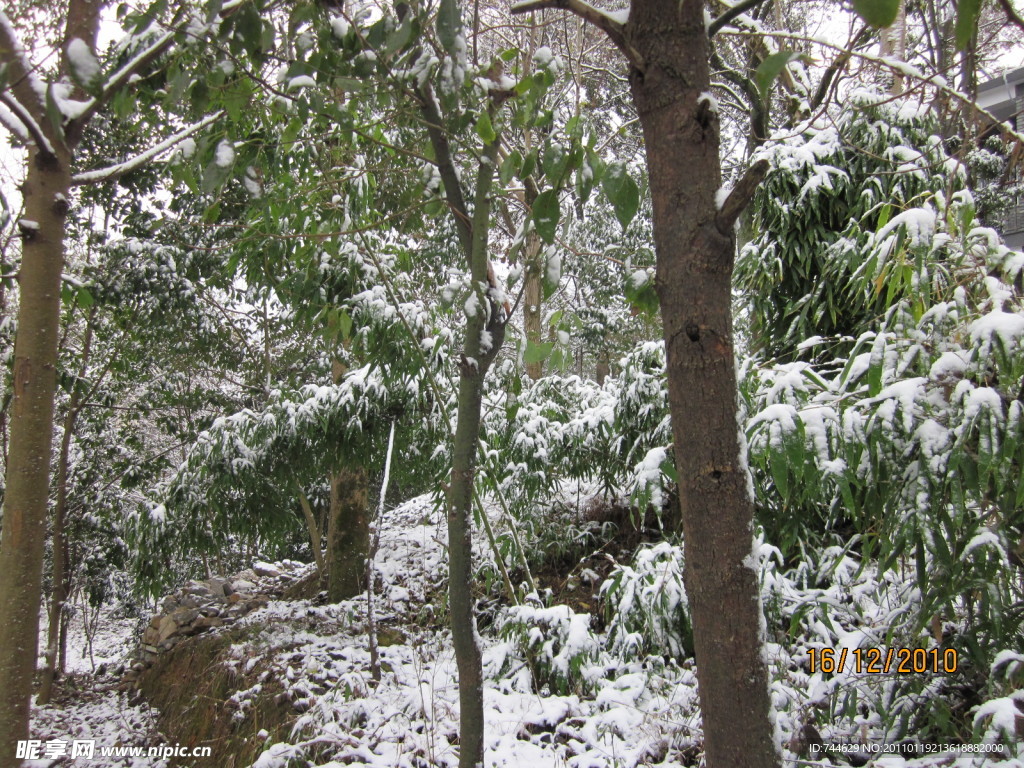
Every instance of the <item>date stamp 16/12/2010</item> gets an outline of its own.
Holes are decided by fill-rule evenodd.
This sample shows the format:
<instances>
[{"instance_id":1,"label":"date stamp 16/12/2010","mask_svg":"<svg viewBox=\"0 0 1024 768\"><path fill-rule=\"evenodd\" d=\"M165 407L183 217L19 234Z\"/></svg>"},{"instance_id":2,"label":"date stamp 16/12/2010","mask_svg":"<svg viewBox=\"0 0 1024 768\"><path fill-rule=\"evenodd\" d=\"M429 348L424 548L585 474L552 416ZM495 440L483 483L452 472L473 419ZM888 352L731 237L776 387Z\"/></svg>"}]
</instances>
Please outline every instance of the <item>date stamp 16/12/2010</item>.
<instances>
[{"instance_id":1,"label":"date stamp 16/12/2010","mask_svg":"<svg viewBox=\"0 0 1024 768\"><path fill-rule=\"evenodd\" d=\"M849 671L858 674L912 674L916 673L951 674L958 670L958 655L956 649L892 648L887 649L873 648L813 648L808 650L810 673L836 674Z\"/></svg>"}]
</instances>

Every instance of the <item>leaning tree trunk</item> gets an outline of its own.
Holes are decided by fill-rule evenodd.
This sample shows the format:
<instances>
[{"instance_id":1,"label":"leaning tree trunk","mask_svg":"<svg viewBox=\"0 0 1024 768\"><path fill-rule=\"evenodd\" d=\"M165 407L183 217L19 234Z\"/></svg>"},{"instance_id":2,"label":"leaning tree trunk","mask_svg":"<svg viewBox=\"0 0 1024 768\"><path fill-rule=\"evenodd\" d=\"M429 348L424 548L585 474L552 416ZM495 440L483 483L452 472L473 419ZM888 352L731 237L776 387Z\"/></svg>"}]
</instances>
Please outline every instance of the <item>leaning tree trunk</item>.
<instances>
[{"instance_id":1,"label":"leaning tree trunk","mask_svg":"<svg viewBox=\"0 0 1024 768\"><path fill-rule=\"evenodd\" d=\"M743 436L737 422L738 401L731 312L731 281L735 248L733 225L750 190L737 189L720 210L715 199L721 183L718 116L710 99L709 46L701 0L634 0L625 35L644 65L631 67L631 88L644 135L653 207L653 227L657 266L656 286L663 320L670 404L686 554L685 579L692 620L707 764L711 768L756 768L781 765L774 734L767 674L759 628L763 626L758 579L752 556L753 505Z\"/></svg>"},{"instance_id":2,"label":"leaning tree trunk","mask_svg":"<svg viewBox=\"0 0 1024 768\"><path fill-rule=\"evenodd\" d=\"M56 376L57 346L67 204L70 193L70 153L60 149L54 157L33 150L23 191L25 212L22 228L22 262L19 275L20 297L13 380L14 394L10 418L10 434L0 558L0 735L0 768L13 768L21 762L15 758L16 743L29 737L29 705L37 659L43 552L46 530Z\"/></svg>"}]
</instances>

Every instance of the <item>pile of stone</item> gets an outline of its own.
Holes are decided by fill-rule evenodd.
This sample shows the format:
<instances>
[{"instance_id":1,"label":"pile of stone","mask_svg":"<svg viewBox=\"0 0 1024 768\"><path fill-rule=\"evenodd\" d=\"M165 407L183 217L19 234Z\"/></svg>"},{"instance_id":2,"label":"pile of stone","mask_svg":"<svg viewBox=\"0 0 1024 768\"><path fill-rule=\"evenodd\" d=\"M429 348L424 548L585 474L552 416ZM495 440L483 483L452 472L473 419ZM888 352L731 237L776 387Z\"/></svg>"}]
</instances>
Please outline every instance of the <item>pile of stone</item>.
<instances>
[{"instance_id":1,"label":"pile of stone","mask_svg":"<svg viewBox=\"0 0 1024 768\"><path fill-rule=\"evenodd\" d=\"M218 627L231 625L241 618L267 605L269 600L282 596L286 589L306 574L308 566L302 563L287 560L273 564L260 562L230 578L212 577L203 581L191 581L179 590L163 599L159 611L152 619L143 633L137 660L124 675L123 682L133 684L141 672L150 666L159 655L171 649L184 639Z\"/></svg>"}]
</instances>

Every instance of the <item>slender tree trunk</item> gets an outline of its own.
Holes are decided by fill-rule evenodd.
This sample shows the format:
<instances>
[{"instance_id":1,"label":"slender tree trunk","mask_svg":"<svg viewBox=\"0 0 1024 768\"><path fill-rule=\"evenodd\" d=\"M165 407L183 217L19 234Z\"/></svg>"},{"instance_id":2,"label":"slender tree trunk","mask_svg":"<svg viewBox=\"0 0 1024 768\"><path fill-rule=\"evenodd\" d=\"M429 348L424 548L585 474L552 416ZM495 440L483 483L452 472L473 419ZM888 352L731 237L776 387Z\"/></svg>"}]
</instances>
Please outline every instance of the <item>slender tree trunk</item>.
<instances>
[{"instance_id":1,"label":"slender tree trunk","mask_svg":"<svg viewBox=\"0 0 1024 768\"><path fill-rule=\"evenodd\" d=\"M459 392L456 430L453 442L452 476L448 495L449 579L449 597L454 647L459 675L460 710L460 768L472 768L483 764L484 748L483 679L481 650L478 644L472 592L472 508L477 451L479 441L485 376L503 342L505 325L502 309L492 297L478 295L477 309L467 319L463 349L459 364ZM471 246L467 255L473 284L479 292L487 285L490 193L498 147L496 141L485 147L485 158L479 167L474 204ZM489 341L488 347L481 344L485 333Z\"/></svg>"},{"instance_id":2,"label":"slender tree trunk","mask_svg":"<svg viewBox=\"0 0 1024 768\"><path fill-rule=\"evenodd\" d=\"M68 502L68 482L71 444L78 415L81 408L81 393L77 382L72 391L64 423L56 476L56 501L53 514L52 535L53 562L52 567L52 590L50 607L46 659L37 700L40 705L50 702L54 682L59 668L61 636L66 614L65 606L68 596L70 581L67 565L68 544L66 519ZM79 380L84 377L88 368L92 339L94 311L89 316L85 331L79 375Z\"/></svg>"},{"instance_id":3,"label":"slender tree trunk","mask_svg":"<svg viewBox=\"0 0 1024 768\"><path fill-rule=\"evenodd\" d=\"M731 278L735 252L734 217L725 226L715 198L721 182L718 115L700 95L710 91L709 44L700 0L634 0L625 36L643 60L643 70L631 67L631 88L644 135L650 181L657 266L656 286L663 318L670 403L686 553L685 580L692 615L706 758L709 768L763 768L782 764L774 734L766 666L759 629L763 624L757 572L752 566L753 505L742 434L737 423L738 404L731 311Z\"/></svg>"},{"instance_id":4,"label":"slender tree trunk","mask_svg":"<svg viewBox=\"0 0 1024 768\"><path fill-rule=\"evenodd\" d=\"M425 86L416 93L449 205L452 210L461 248L468 264L475 300L468 303L465 335L459 363L460 382L450 484L447 489L447 516L449 545L449 601L454 648L459 677L460 713L459 767L470 768L483 764L484 749L483 680L481 650L478 645L472 593L472 511L474 479L481 421L484 376L504 342L507 305L502 306L500 291L493 281L488 252L492 200L490 194L499 152L500 137L485 145L477 169L472 214L466 204L442 118L430 86Z\"/></svg>"},{"instance_id":5,"label":"slender tree trunk","mask_svg":"<svg viewBox=\"0 0 1024 768\"><path fill-rule=\"evenodd\" d=\"M325 571L325 565L322 547L322 539L320 530L308 499L300 485L298 489L300 503L306 523L312 550L317 570L318 577L323 578Z\"/></svg>"},{"instance_id":6,"label":"slender tree trunk","mask_svg":"<svg viewBox=\"0 0 1024 768\"><path fill-rule=\"evenodd\" d=\"M52 158L33 150L23 191L27 226L24 230L20 278L20 304L15 345L14 387L0 557L0 757L0 768L12 768L20 762L14 756L17 741L28 739L29 705L36 665L43 554L45 536L53 426L61 279L64 262L65 219L70 190L70 153L62 149Z\"/></svg>"},{"instance_id":7,"label":"slender tree trunk","mask_svg":"<svg viewBox=\"0 0 1024 768\"><path fill-rule=\"evenodd\" d=\"M331 601L336 602L359 594L364 588L366 561L369 550L369 528L368 475L365 466L342 467L331 479L330 516L328 527L328 592Z\"/></svg>"},{"instance_id":8,"label":"slender tree trunk","mask_svg":"<svg viewBox=\"0 0 1024 768\"><path fill-rule=\"evenodd\" d=\"M525 277L523 311L524 331L528 343L537 344L541 343L542 323L542 289L541 266L538 262L540 249L540 239L534 231L527 236L525 266ZM543 376L543 361L539 360L535 362L526 363L526 372L530 379L537 380Z\"/></svg>"}]
</instances>

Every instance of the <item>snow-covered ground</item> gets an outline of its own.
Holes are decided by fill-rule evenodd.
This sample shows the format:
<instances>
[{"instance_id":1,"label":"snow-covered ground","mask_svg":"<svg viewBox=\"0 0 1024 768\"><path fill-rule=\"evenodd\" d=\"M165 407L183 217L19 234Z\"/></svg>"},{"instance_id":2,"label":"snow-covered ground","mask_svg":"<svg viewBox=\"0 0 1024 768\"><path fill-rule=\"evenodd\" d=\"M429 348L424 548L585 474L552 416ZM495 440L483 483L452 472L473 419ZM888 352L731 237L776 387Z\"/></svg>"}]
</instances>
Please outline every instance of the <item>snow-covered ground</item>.
<instances>
[{"instance_id":1,"label":"snow-covered ground","mask_svg":"<svg viewBox=\"0 0 1024 768\"><path fill-rule=\"evenodd\" d=\"M373 678L367 631L365 595L333 606L311 601L275 601L239 621L249 628L222 661L237 672L238 688L224 707L224 718L251 718L260 695L284 696L296 713L294 727L276 740L266 735L266 748L252 768L283 768L290 766L420 768L457 765L458 704L457 673L445 614L446 534L442 514L423 496L386 513L376 560L375 620L379 638L379 681ZM536 684L534 666L543 655L527 659L513 638L484 627L486 768L502 766L604 768L644 765L695 766L700 763L700 723L693 662L673 663L647 658L612 660L606 637L587 631L585 619L567 609L543 615L563 617L579 636L563 636L562 651L574 644L580 652L578 670L558 693ZM34 736L43 740L89 738L104 746L162 744L151 711L113 689L111 679L82 676L77 691L64 690L54 705L34 709ZM768 646L776 681L773 689L785 747L808 710L822 706L823 691L836 683L803 673L794 659L807 648ZM992 757L950 752L907 760L898 756L875 755L873 765L883 768L998 766L1024 768L1018 743L997 762ZM135 646L134 623L126 620L94 638L94 658L125 661ZM165 768L163 758L97 758L71 763L40 759L32 768L60 764ZM787 752L789 765L846 765L848 761L820 752L804 762ZM853 731L820 729L827 741L847 740ZM857 592L861 608L871 605L870 588ZM535 635L539 644L557 637L555 625L549 632ZM860 727L865 734L873 722L867 716ZM211 760L195 759L191 765L211 765ZM786 598L798 601L809 596L792 594ZM839 601L836 591L821 598ZM775 580L774 589L792 588ZM572 653L560 656L567 667Z\"/></svg>"}]
</instances>

